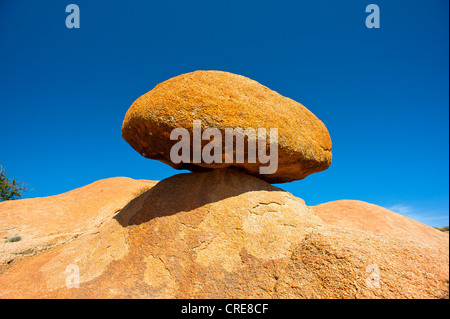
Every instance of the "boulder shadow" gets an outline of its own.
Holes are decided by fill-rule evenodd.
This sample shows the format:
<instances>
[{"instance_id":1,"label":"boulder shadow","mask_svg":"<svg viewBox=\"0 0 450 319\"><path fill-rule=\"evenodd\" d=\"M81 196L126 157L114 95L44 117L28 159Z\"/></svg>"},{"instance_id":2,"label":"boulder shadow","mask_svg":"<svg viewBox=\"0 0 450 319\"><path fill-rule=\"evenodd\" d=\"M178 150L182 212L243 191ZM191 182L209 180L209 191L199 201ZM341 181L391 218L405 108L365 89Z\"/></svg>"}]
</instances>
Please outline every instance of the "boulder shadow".
<instances>
[{"instance_id":1,"label":"boulder shadow","mask_svg":"<svg viewBox=\"0 0 450 319\"><path fill-rule=\"evenodd\" d=\"M226 168L228 169L219 169L203 172L187 173L183 173L172 176L159 182L149 190L132 200L114 217L119 223L123 227L144 223L154 218L162 217L182 212L190 211L211 203L213 203L248 192L255 191L285 191L256 177L244 173L234 169Z\"/></svg>"}]
</instances>

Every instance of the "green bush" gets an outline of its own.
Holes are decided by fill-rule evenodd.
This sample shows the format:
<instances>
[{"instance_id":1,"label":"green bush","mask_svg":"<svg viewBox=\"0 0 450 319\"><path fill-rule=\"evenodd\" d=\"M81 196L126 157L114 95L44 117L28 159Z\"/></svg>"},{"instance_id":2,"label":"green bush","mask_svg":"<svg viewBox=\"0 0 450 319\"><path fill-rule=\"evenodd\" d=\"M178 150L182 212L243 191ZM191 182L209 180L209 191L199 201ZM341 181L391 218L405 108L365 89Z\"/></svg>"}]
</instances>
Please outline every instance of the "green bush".
<instances>
[{"instance_id":1,"label":"green bush","mask_svg":"<svg viewBox=\"0 0 450 319\"><path fill-rule=\"evenodd\" d=\"M15 181L14 179L10 179L5 175L4 170L0 164L0 201L13 200L21 198L24 191L29 190L24 186L25 184L24 183Z\"/></svg>"},{"instance_id":2,"label":"green bush","mask_svg":"<svg viewBox=\"0 0 450 319\"><path fill-rule=\"evenodd\" d=\"M5 240L4 243L15 242L17 242L21 240L21 236L17 235L16 235L12 236L12 237Z\"/></svg>"}]
</instances>

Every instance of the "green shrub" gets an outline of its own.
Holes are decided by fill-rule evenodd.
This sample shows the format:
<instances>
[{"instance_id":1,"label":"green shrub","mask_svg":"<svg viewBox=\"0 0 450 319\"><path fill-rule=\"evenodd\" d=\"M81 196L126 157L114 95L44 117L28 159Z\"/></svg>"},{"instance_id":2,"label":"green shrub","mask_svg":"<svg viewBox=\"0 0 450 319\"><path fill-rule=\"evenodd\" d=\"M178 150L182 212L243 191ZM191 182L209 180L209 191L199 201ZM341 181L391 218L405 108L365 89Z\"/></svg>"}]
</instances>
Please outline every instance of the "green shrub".
<instances>
[{"instance_id":1,"label":"green shrub","mask_svg":"<svg viewBox=\"0 0 450 319\"><path fill-rule=\"evenodd\" d=\"M14 179L10 179L5 175L4 170L0 164L0 201L13 200L21 198L24 191L29 190L24 186L25 184L24 183L15 181Z\"/></svg>"},{"instance_id":2,"label":"green shrub","mask_svg":"<svg viewBox=\"0 0 450 319\"><path fill-rule=\"evenodd\" d=\"M21 236L17 235L13 235L13 236L5 240L4 243L13 242L17 242L21 240L22 239Z\"/></svg>"}]
</instances>

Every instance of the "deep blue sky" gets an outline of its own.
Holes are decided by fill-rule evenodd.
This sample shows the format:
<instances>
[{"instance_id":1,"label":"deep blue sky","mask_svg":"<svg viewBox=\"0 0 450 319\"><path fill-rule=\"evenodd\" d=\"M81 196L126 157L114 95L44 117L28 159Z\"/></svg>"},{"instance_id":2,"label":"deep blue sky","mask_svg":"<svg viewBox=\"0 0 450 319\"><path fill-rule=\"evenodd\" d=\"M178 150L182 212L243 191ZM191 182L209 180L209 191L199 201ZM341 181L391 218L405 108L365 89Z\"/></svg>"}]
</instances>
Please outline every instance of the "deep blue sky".
<instances>
[{"instance_id":1,"label":"deep blue sky","mask_svg":"<svg viewBox=\"0 0 450 319\"><path fill-rule=\"evenodd\" d=\"M240 1L102 1L72 0L68 1L0 0L0 161L9 177L26 182L33 190L25 193L25 198L59 194L103 178L125 176L137 179L161 180L179 172L157 161L146 159L133 150L121 137L121 126L125 113L134 100L168 78L195 70L223 70L247 76L303 104L319 117L328 128L333 142L333 163L328 170L292 183L278 185L313 205L339 199L357 199L381 205L433 226L449 225L449 65L448 0L406 1ZM369 29L365 27L366 6L371 3L379 4L381 16L381 29ZM80 29L67 29L65 7L71 3L79 4L81 14Z\"/></svg>"}]
</instances>

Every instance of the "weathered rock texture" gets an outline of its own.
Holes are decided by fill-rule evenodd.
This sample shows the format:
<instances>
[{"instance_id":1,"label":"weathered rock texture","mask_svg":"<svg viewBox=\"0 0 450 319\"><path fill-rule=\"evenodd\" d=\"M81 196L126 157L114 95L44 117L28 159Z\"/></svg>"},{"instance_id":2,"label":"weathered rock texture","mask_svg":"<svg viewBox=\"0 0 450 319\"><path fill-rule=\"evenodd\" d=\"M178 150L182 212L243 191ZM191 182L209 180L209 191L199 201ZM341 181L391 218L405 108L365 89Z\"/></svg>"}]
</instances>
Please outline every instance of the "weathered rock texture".
<instances>
[{"instance_id":1,"label":"weathered rock texture","mask_svg":"<svg viewBox=\"0 0 450 319\"><path fill-rule=\"evenodd\" d=\"M15 295L14 289L27 291L23 294L18 293L17 297L39 295L41 290L45 291L65 284L66 273L65 268L70 264L76 263L82 268L81 280L88 280L100 274L112 260L119 258L125 255L128 250L128 246L125 240L126 232L113 218L127 203L143 192L151 188L157 182L147 181L138 181L123 177L118 177L99 181L63 194L49 197L0 202L0 299L5 294L4 277L2 276L7 269L14 269L12 276L16 278L11 284L10 294ZM21 240L17 242L3 243L16 234L20 236ZM25 273L32 278L30 283L20 278ZM34 265L32 269L21 268L30 262Z\"/></svg>"},{"instance_id":2,"label":"weathered rock texture","mask_svg":"<svg viewBox=\"0 0 450 319\"><path fill-rule=\"evenodd\" d=\"M256 175L272 184L302 179L313 173L322 171L330 167L332 156L331 152L332 144L329 134L324 124L304 106L246 77L222 71L196 71L172 78L159 84L153 89L136 100L126 114L122 129L122 136L130 145L142 155L148 158L159 160L177 169L188 169L192 171L199 171L212 168L236 167L252 175ZM186 128L190 133L192 142L193 130L193 120L201 120L203 129L210 127L220 129L224 137L224 128L265 128L269 134L271 128L278 128L278 141L279 147L278 170L275 174L259 174L260 163L248 163L246 150L244 163L224 163L174 164L170 158L170 150L177 141L170 140L170 132L177 127ZM210 141L203 141L204 146ZM223 146L223 159L225 149Z\"/></svg>"},{"instance_id":3,"label":"weathered rock texture","mask_svg":"<svg viewBox=\"0 0 450 319\"><path fill-rule=\"evenodd\" d=\"M415 241L433 246L447 248L448 251L449 242L449 238L448 234L406 217L402 215L376 205L356 200L339 200L318 205L313 207L314 212L326 223L341 227L357 229Z\"/></svg>"},{"instance_id":4,"label":"weathered rock texture","mask_svg":"<svg viewBox=\"0 0 450 319\"><path fill-rule=\"evenodd\" d=\"M0 298L439 298L448 296L448 249L423 243L370 232L334 226L325 223L300 199L257 178L231 170L215 170L208 172L176 175L160 182L144 193L154 183L121 178L103 180L79 189L57 196L0 203L1 236L23 235L22 241L1 244ZM74 264L78 266L80 273L80 288L66 288L67 266ZM373 269L370 265L379 267L379 288L373 287Z\"/></svg>"}]
</instances>

